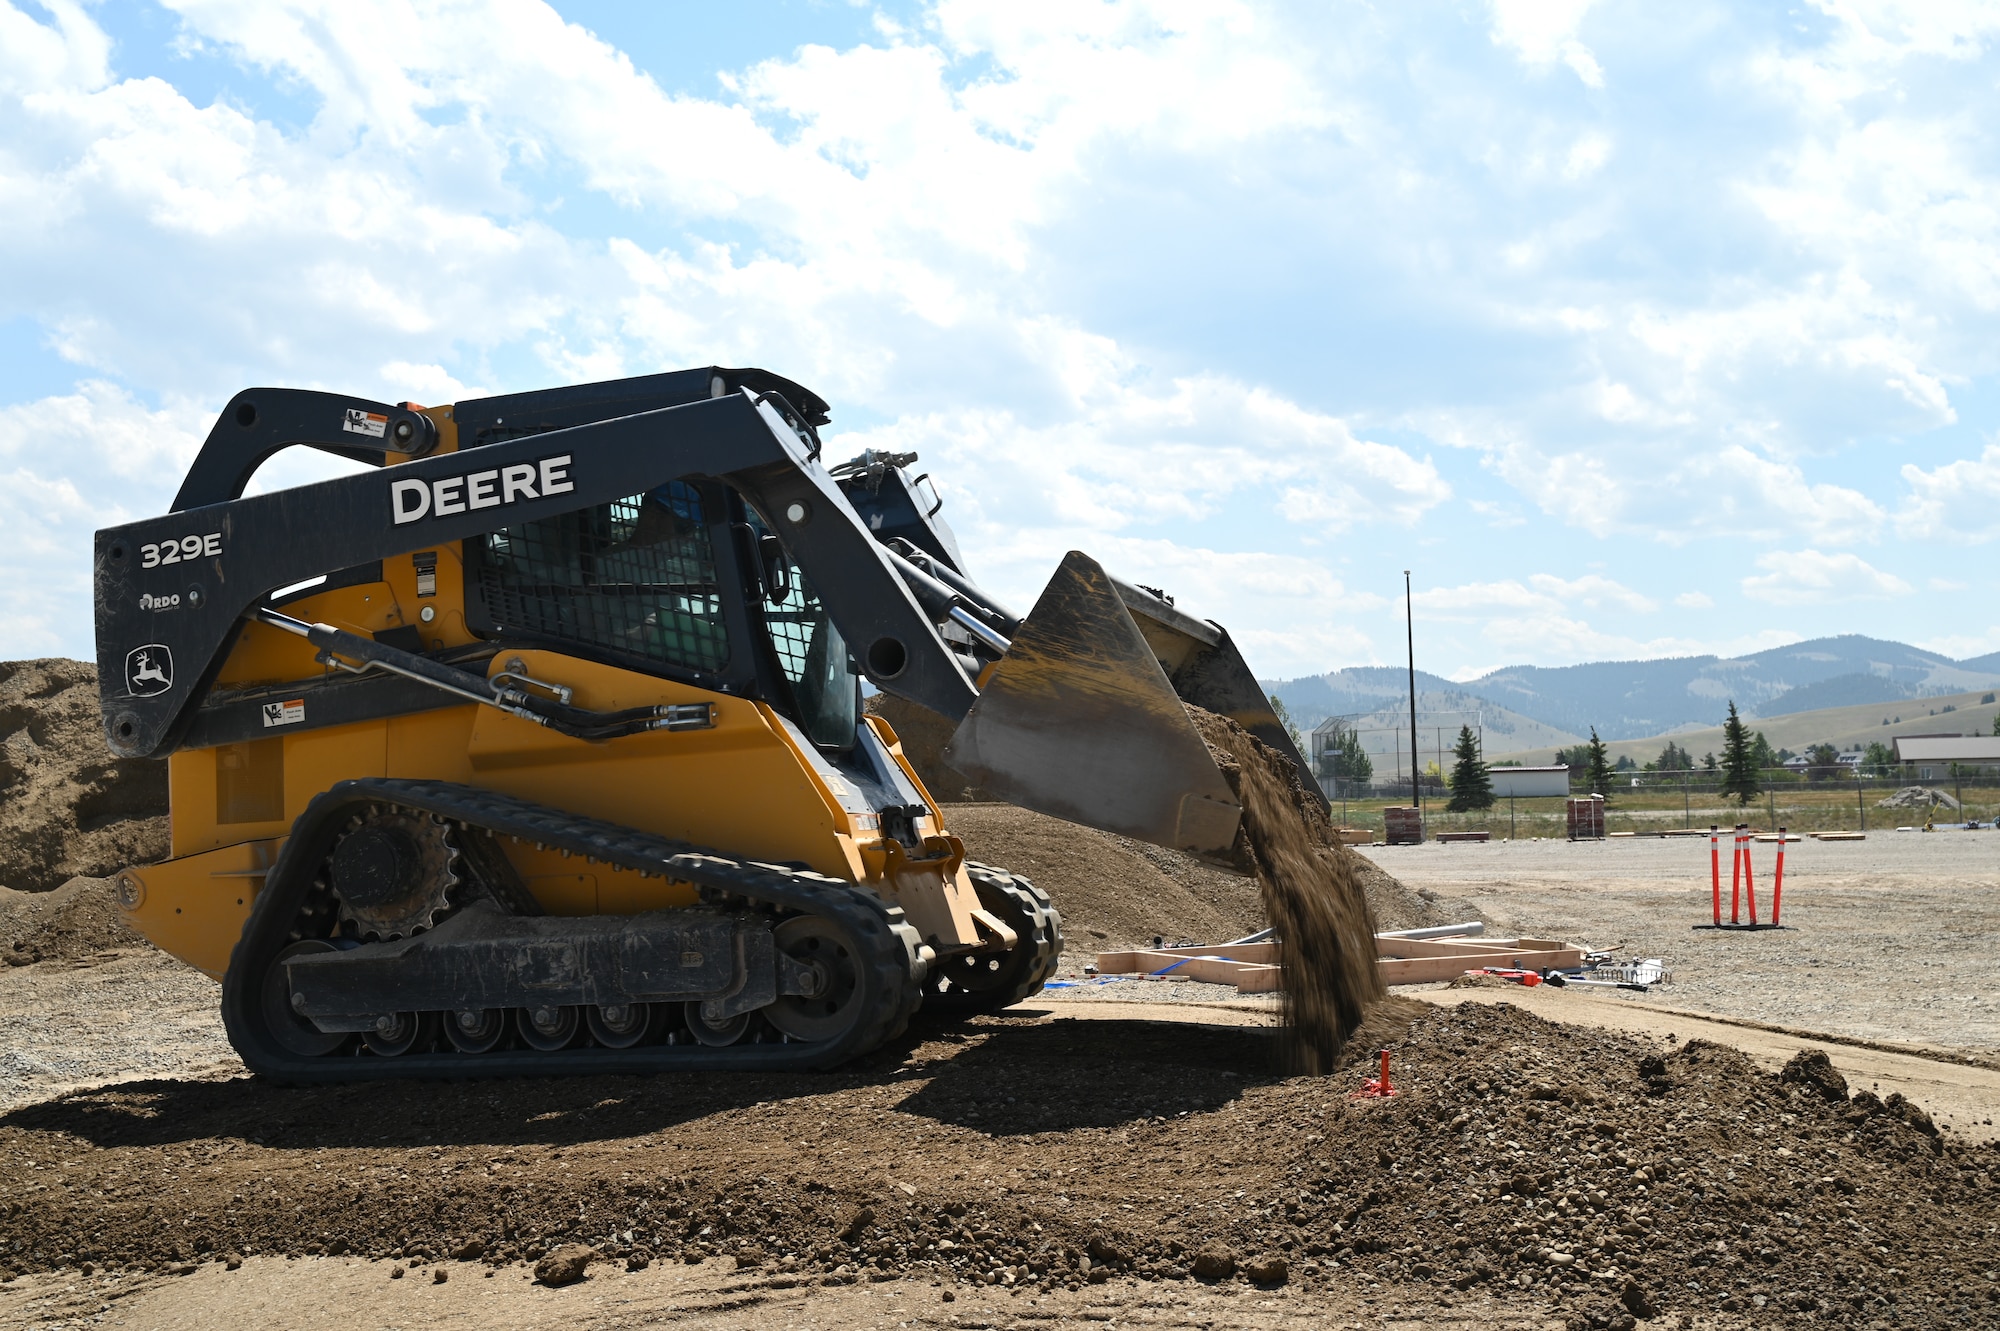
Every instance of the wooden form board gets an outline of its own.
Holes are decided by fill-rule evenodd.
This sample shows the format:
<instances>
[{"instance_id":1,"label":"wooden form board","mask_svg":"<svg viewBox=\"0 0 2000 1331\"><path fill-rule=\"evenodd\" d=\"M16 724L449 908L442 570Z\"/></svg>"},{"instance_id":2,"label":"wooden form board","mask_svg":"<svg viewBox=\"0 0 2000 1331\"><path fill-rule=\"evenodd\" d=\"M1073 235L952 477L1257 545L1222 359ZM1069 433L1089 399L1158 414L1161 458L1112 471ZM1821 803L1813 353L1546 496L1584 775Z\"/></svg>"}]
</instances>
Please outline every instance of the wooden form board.
<instances>
[{"instance_id":1,"label":"wooden form board","mask_svg":"<svg viewBox=\"0 0 2000 1331\"><path fill-rule=\"evenodd\" d=\"M1583 965L1584 947L1545 939L1447 939L1423 940L1377 935L1378 969L1385 984L1414 984L1453 979L1464 971L1490 968L1536 970L1569 968ZM1279 944L1265 943L1127 950L1097 954L1096 966L1101 974L1156 974L1206 983L1235 985L1240 993L1272 992L1283 988Z\"/></svg>"}]
</instances>

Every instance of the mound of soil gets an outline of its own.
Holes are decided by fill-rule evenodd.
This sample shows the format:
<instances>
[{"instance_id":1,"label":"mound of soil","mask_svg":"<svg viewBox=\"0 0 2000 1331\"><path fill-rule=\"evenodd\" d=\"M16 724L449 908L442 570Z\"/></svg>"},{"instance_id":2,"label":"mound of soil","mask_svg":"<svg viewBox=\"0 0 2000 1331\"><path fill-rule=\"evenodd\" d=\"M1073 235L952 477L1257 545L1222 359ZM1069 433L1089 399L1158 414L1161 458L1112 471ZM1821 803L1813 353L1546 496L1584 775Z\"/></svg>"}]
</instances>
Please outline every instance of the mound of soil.
<instances>
[{"instance_id":1,"label":"mound of soil","mask_svg":"<svg viewBox=\"0 0 2000 1331\"><path fill-rule=\"evenodd\" d=\"M1907 808L1916 809L1929 808L1934 804L1945 809L1956 810L1960 808L1959 801L1948 792L1921 786L1909 786L1898 789L1893 795L1876 801L1877 808Z\"/></svg>"},{"instance_id":2,"label":"mound of soil","mask_svg":"<svg viewBox=\"0 0 2000 1331\"><path fill-rule=\"evenodd\" d=\"M839 1281L893 1273L1021 1286L1077 1286L1118 1274L1161 1283L1194 1280L1198 1253L1211 1280L1287 1279L1305 1288L1393 1281L1400 1296L1483 1287L1511 1307L1585 1327L1630 1327L1630 1318L1760 1311L1773 1324L1991 1326L1997 1313L1988 1222L2000 1198L2000 1149L1955 1143L1906 1102L1845 1093L1816 1065L1765 1075L1740 1053L1694 1041L1682 1048L1545 1022L1509 1005L1438 1009L1392 998L1374 1006L1337 1079L1274 1077L1267 1030L999 1016L959 1028L928 1024L864 1064L835 1073L286 1089L260 1081L141 1083L77 1093L0 1116L0 1264L41 1271L83 1263L150 1268L241 1252L529 1262L571 1243L590 1243L604 1259L730 1255L742 1266ZM1352 1098L1379 1045L1391 1048L1399 1094L1389 1101Z\"/></svg>"},{"instance_id":3,"label":"mound of soil","mask_svg":"<svg viewBox=\"0 0 2000 1331\"><path fill-rule=\"evenodd\" d=\"M976 802L985 798L968 780L942 760L942 751L955 729L954 724L926 708L890 694L878 693L864 700L864 710L885 720L896 734L904 754L934 800L940 803Z\"/></svg>"},{"instance_id":4,"label":"mound of soil","mask_svg":"<svg viewBox=\"0 0 2000 1331\"><path fill-rule=\"evenodd\" d=\"M1086 947L1142 945L1156 938L1210 942L1240 937L1263 927L1257 887L1252 878L1209 869L1188 858L1003 803L957 804L944 810L948 828L963 840L971 858L1022 873L1050 894L1063 918L1065 935ZM1199 885L1165 871L1176 861L1200 869Z\"/></svg>"},{"instance_id":5,"label":"mound of soil","mask_svg":"<svg viewBox=\"0 0 2000 1331\"><path fill-rule=\"evenodd\" d=\"M75 878L51 892L29 893L0 887L0 964L19 966L41 961L75 961L88 959L109 951L145 945L142 939L126 927L113 894L112 879Z\"/></svg>"},{"instance_id":6,"label":"mound of soil","mask_svg":"<svg viewBox=\"0 0 2000 1331\"><path fill-rule=\"evenodd\" d=\"M28 892L50 891L74 877L101 877L129 865L162 858L168 850L166 764L159 760L114 758L103 739L95 668L63 658L0 663L0 886Z\"/></svg>"}]
</instances>

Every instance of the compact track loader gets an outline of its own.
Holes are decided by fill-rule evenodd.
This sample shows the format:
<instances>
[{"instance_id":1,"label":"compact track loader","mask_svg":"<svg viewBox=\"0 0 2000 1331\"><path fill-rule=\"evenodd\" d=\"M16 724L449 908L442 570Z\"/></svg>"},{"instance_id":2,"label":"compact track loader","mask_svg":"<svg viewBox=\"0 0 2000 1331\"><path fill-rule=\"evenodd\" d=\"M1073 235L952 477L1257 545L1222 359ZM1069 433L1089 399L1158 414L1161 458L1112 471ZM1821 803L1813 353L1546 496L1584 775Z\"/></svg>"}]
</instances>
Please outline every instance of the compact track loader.
<instances>
[{"instance_id":1,"label":"compact track loader","mask_svg":"<svg viewBox=\"0 0 2000 1331\"><path fill-rule=\"evenodd\" d=\"M972 863L884 721L862 712L862 679L956 722L947 760L986 792L1062 818L1227 860L1241 810L1186 715L1183 699L1228 716L1297 757L1227 634L1071 552L1025 620L977 587L912 455L871 454L831 467L820 459L824 401L764 370L708 368L425 408L292 389L248 389L227 404L166 515L98 532L95 544L96 627L104 722L114 752L169 760L173 858L121 873L117 892L132 924L161 947L220 980L227 1032L250 1069L285 1080L834 1065L896 1036L921 1004L969 1013L1008 1006L1041 988L1062 949L1059 917L1044 892L1003 869ZM293 444L318 448L380 469L245 498L258 465Z\"/></svg>"}]
</instances>

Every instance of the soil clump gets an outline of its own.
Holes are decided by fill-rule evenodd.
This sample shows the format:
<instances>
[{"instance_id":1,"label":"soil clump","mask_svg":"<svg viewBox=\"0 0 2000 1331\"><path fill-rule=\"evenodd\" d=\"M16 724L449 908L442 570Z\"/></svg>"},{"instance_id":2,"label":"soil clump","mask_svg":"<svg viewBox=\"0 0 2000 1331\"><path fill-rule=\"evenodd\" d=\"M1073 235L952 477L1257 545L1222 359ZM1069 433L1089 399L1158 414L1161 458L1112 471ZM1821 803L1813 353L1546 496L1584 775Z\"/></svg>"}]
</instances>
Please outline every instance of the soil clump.
<instances>
[{"instance_id":1,"label":"soil clump","mask_svg":"<svg viewBox=\"0 0 2000 1331\"><path fill-rule=\"evenodd\" d=\"M1960 1144L1908 1104L1865 1092L1833 1101L1817 1073L1765 1074L1736 1051L1698 1041L1657 1043L1542 1021L1512 1005L1432 1008L1393 998L1375 1006L1335 1078L1274 1076L1268 1030L999 1016L960 1026L925 1021L896 1047L836 1073L281 1088L258 1080L129 1083L74 1094L0 1115L0 1268L162 1270L243 1255L351 1254L419 1267L465 1252L491 1264L532 1263L576 1243L608 1262L726 1259L779 1279L854 1282L898 1276L1021 1288L1081 1287L1111 1277L1161 1283L1207 1279L1281 1278L1306 1291L1381 1282L1406 1299L1448 1301L1471 1289L1578 1328L1620 1325L1619 1316L1737 1313L1770 1324L1990 1327L2000 1306L1992 1285L1990 1218L2000 1199L2000 1148ZM1380 1045L1391 1049L1399 1095L1390 1101L1353 1098Z\"/></svg>"},{"instance_id":2,"label":"soil clump","mask_svg":"<svg viewBox=\"0 0 2000 1331\"><path fill-rule=\"evenodd\" d=\"M1366 1009L1385 995L1376 963L1375 922L1357 870L1357 857L1334 837L1317 793L1306 791L1295 763L1225 718L1189 705L1187 711L1243 807L1237 850L1255 869L1266 914L1282 945L1284 1030L1288 1033L1286 1060L1293 1071L1311 1075L1331 1072L1349 1035L1361 1024Z\"/></svg>"},{"instance_id":3,"label":"soil clump","mask_svg":"<svg viewBox=\"0 0 2000 1331\"><path fill-rule=\"evenodd\" d=\"M86 663L63 659L0 662L0 886L28 892L46 892L76 877L98 877L166 855L168 797L166 764L161 760L116 758L110 752L103 736L95 667Z\"/></svg>"}]
</instances>

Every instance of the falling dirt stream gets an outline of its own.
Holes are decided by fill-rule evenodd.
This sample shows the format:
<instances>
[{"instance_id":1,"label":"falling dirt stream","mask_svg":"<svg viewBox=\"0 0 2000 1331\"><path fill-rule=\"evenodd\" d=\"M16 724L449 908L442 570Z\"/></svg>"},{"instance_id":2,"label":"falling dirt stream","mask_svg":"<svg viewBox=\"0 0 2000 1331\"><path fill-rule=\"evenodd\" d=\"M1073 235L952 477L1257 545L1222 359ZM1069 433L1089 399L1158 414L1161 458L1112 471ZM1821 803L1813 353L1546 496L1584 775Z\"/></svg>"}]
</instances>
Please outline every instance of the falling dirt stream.
<instances>
[{"instance_id":1,"label":"falling dirt stream","mask_svg":"<svg viewBox=\"0 0 2000 1331\"><path fill-rule=\"evenodd\" d=\"M1375 959L1374 925L1351 851L1336 841L1322 807L1303 785L1295 763L1225 718L1189 705L1188 712L1244 808L1238 844L1257 874L1266 913L1280 942L1284 977L1284 1055L1290 1071L1315 1075L1333 1071L1348 1037L1361 1025L1368 1007L1385 997Z\"/></svg>"}]
</instances>

